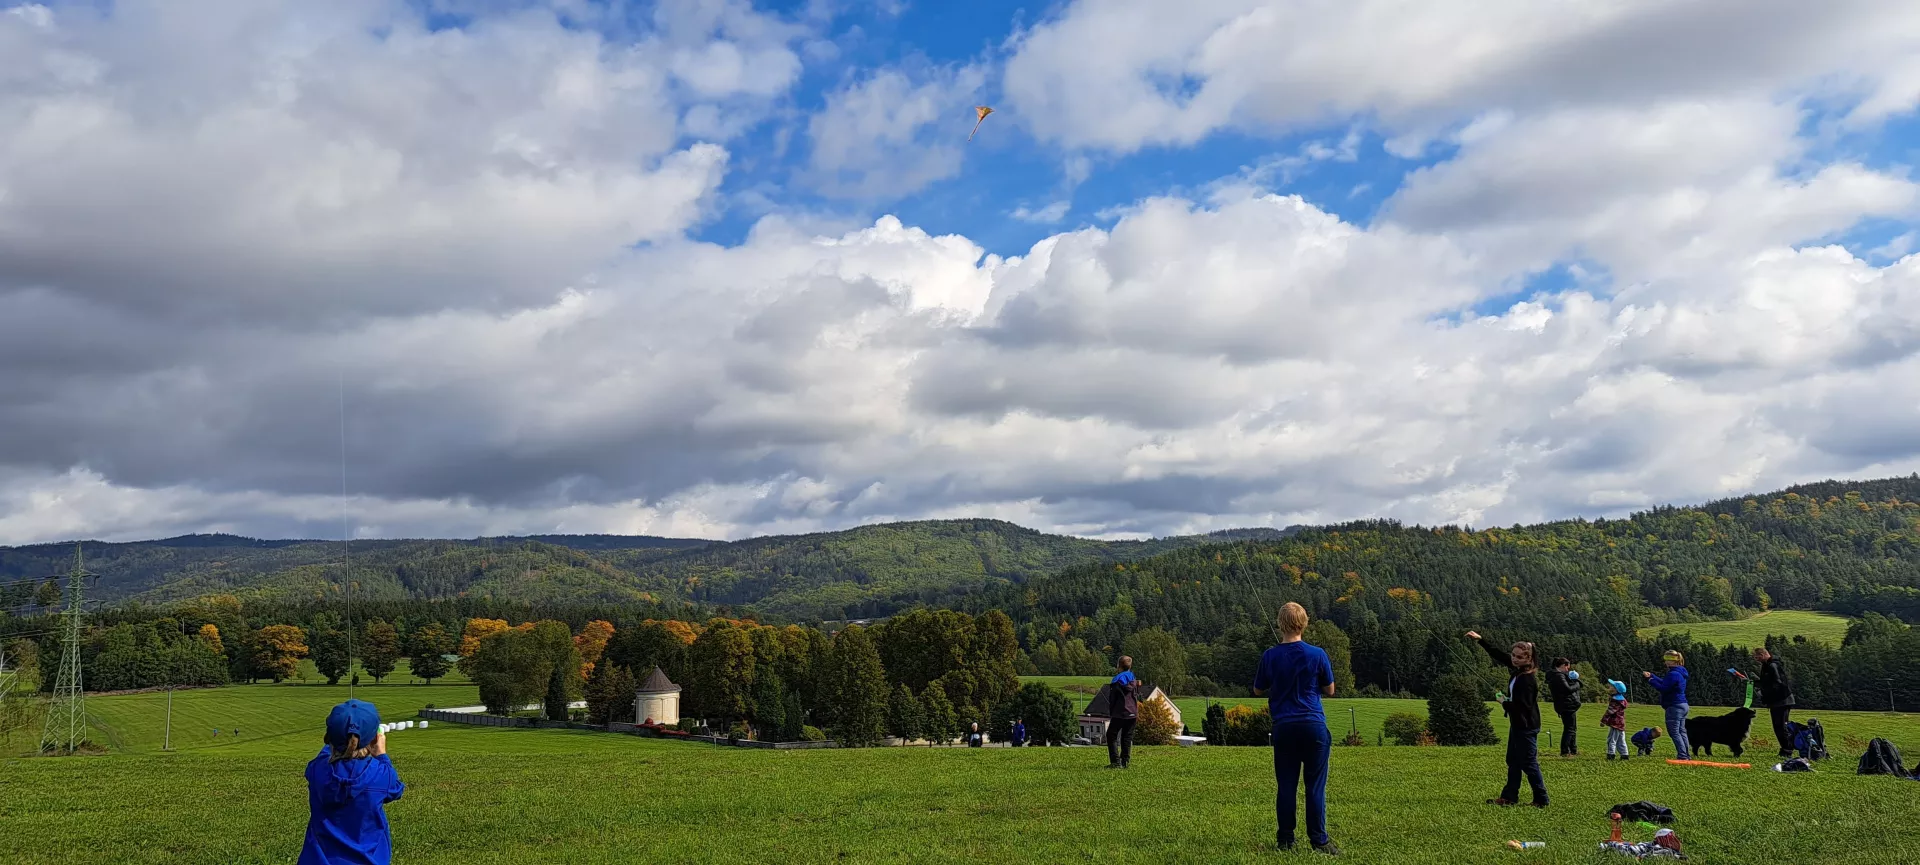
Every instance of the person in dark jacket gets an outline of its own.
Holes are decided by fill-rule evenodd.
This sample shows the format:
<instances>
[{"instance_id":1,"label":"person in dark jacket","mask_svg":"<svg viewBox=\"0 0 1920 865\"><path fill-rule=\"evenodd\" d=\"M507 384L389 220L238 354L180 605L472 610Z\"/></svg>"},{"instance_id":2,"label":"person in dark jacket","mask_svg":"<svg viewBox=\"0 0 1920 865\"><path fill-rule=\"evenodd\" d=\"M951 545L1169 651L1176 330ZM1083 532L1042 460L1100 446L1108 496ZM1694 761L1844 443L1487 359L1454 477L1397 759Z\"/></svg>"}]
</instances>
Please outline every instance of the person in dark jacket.
<instances>
[{"instance_id":1,"label":"person in dark jacket","mask_svg":"<svg viewBox=\"0 0 1920 865\"><path fill-rule=\"evenodd\" d=\"M1560 750L1561 757L1577 756L1576 716L1581 704L1578 684L1573 678L1578 674L1572 674L1569 659L1562 657L1554 659L1548 678L1550 696L1556 711L1564 726Z\"/></svg>"},{"instance_id":2,"label":"person in dark jacket","mask_svg":"<svg viewBox=\"0 0 1920 865\"><path fill-rule=\"evenodd\" d=\"M1792 693L1783 662L1763 646L1753 649L1753 656L1759 667L1759 692L1760 704L1769 710L1780 757L1784 758L1794 756L1792 733L1788 726L1791 713L1796 703Z\"/></svg>"},{"instance_id":3,"label":"person in dark jacket","mask_svg":"<svg viewBox=\"0 0 1920 865\"><path fill-rule=\"evenodd\" d=\"M1130 769L1130 754L1134 731L1137 721L1139 679L1131 672L1132 660L1130 656L1122 656L1118 661L1119 671L1109 683L1109 693L1107 745L1110 759L1109 769Z\"/></svg>"},{"instance_id":4,"label":"person in dark jacket","mask_svg":"<svg viewBox=\"0 0 1920 865\"><path fill-rule=\"evenodd\" d=\"M1465 636L1475 641L1485 650L1496 665L1507 669L1510 675L1509 699L1505 704L1510 726L1506 750L1507 780L1500 796L1487 802L1501 807L1517 805L1520 779L1524 774L1531 788L1533 808L1546 808L1550 802L1537 756L1537 741L1541 725L1538 684L1536 678L1536 648L1531 642L1517 642L1503 650L1474 631L1468 631Z\"/></svg>"}]
</instances>

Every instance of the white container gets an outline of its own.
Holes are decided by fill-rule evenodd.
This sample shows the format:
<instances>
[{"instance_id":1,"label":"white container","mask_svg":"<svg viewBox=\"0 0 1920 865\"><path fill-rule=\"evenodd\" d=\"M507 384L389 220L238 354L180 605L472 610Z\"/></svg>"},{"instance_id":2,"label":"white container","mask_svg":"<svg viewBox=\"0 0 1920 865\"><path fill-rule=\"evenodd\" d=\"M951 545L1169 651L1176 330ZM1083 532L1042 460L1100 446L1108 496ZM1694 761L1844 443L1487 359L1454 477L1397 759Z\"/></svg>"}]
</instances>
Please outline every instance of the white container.
<instances>
[{"instance_id":1,"label":"white container","mask_svg":"<svg viewBox=\"0 0 1920 865\"><path fill-rule=\"evenodd\" d=\"M430 722L422 720L423 721L418 722L420 728L424 729L428 727L429 723Z\"/></svg>"}]
</instances>

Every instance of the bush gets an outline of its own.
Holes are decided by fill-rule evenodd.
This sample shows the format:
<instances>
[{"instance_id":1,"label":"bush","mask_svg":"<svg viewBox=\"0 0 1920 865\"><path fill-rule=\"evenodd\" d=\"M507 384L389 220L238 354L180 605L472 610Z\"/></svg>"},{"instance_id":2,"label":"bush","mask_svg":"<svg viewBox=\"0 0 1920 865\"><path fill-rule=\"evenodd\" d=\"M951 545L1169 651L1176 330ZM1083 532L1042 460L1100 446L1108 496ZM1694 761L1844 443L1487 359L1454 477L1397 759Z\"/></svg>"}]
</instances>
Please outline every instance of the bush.
<instances>
[{"instance_id":1,"label":"bush","mask_svg":"<svg viewBox=\"0 0 1920 865\"><path fill-rule=\"evenodd\" d=\"M1384 723L1383 729L1386 736L1399 745L1411 746L1420 744L1420 740L1427 731L1427 723L1424 717L1412 713L1398 712L1389 716Z\"/></svg>"},{"instance_id":2,"label":"bush","mask_svg":"<svg viewBox=\"0 0 1920 865\"><path fill-rule=\"evenodd\" d=\"M1174 720L1170 704L1163 698L1141 701L1138 706L1137 724L1135 730L1135 742L1144 745L1172 745L1180 729Z\"/></svg>"},{"instance_id":3,"label":"bush","mask_svg":"<svg viewBox=\"0 0 1920 865\"><path fill-rule=\"evenodd\" d=\"M826 735L820 728L809 725L802 726L802 741L815 742L826 740Z\"/></svg>"},{"instance_id":4,"label":"bush","mask_svg":"<svg viewBox=\"0 0 1920 865\"><path fill-rule=\"evenodd\" d=\"M683 718L673 727L681 731L689 733L696 733L702 724L699 719L689 717Z\"/></svg>"},{"instance_id":5,"label":"bush","mask_svg":"<svg viewBox=\"0 0 1920 865\"><path fill-rule=\"evenodd\" d=\"M1227 732L1225 707L1217 702L1208 706L1204 714L1202 731L1209 745L1226 745Z\"/></svg>"},{"instance_id":6,"label":"bush","mask_svg":"<svg viewBox=\"0 0 1920 865\"><path fill-rule=\"evenodd\" d=\"M1271 720L1265 709L1244 705L1237 705L1225 710L1225 745L1238 746L1265 746L1270 744Z\"/></svg>"},{"instance_id":7,"label":"bush","mask_svg":"<svg viewBox=\"0 0 1920 865\"><path fill-rule=\"evenodd\" d=\"M1344 746L1363 746L1367 744L1361 734L1356 730L1350 730L1344 739L1339 743Z\"/></svg>"},{"instance_id":8,"label":"bush","mask_svg":"<svg viewBox=\"0 0 1920 865\"><path fill-rule=\"evenodd\" d=\"M1428 726L1438 744L1450 746L1485 745L1498 744L1490 720L1490 711L1480 691L1480 682L1471 675L1456 673L1443 676L1433 685L1428 701L1429 717Z\"/></svg>"}]
</instances>

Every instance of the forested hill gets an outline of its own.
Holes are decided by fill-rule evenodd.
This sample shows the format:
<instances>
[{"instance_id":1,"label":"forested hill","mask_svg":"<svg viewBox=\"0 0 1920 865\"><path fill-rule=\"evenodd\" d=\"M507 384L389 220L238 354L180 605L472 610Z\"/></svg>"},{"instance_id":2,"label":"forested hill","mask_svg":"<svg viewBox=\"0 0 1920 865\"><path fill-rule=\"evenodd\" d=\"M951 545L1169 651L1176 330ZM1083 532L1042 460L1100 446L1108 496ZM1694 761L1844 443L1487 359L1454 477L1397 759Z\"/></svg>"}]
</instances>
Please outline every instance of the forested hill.
<instances>
[{"instance_id":1,"label":"forested hill","mask_svg":"<svg viewBox=\"0 0 1920 865\"><path fill-rule=\"evenodd\" d=\"M1830 482L1688 508L1662 507L1617 520L1574 520L1523 527L1476 530L1408 527L1391 522L1367 522L1302 530L1288 539L1188 548L1130 563L1073 567L976 603L1000 607L1028 626L1034 651L1050 640L1069 652L1072 638L1096 649L1147 628L1162 627L1187 642L1213 644L1222 651L1263 644L1273 610L1290 599L1352 634L1356 671L1365 663L1392 663L1395 656L1430 668L1402 670L1396 681L1419 682L1439 657L1430 641L1456 642L1460 628L1475 627L1534 638L1563 635L1562 645L1623 645L1632 641L1636 625L1732 616L1769 607L1829 610L1852 615L1877 612L1920 621L1920 477L1856 483Z\"/></svg>"},{"instance_id":2,"label":"forested hill","mask_svg":"<svg viewBox=\"0 0 1920 865\"><path fill-rule=\"evenodd\" d=\"M226 535L196 535L157 541L85 545L87 568L101 576L93 596L111 601L163 602L226 593L254 603L325 603L342 595L343 556L350 555L355 597L367 601L474 599L543 605L686 601L749 607L772 616L804 620L880 615L920 602L939 604L1080 564L1119 562L1230 538L1287 536L1275 529L1238 529L1210 535L1140 541L1100 541L1041 533L1002 521L981 519L892 523L829 533L757 538L735 542L601 535L547 535L457 540L314 541L259 540ZM64 572L72 564L72 544L0 548L0 582ZM0 608L26 606L41 589L29 583L12 586Z\"/></svg>"}]
</instances>

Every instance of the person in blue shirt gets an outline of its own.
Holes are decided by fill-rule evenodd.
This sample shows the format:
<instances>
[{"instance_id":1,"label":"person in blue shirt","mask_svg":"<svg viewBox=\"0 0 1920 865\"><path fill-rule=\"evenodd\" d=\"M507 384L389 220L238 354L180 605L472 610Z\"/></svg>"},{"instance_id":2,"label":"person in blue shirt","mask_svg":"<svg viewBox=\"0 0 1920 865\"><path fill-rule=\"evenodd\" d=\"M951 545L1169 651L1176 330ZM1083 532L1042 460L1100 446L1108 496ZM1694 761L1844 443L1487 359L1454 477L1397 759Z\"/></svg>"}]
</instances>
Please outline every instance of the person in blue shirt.
<instances>
[{"instance_id":1,"label":"person in blue shirt","mask_svg":"<svg viewBox=\"0 0 1920 865\"><path fill-rule=\"evenodd\" d=\"M306 766L305 776L309 791L310 816L298 865L390 865L392 859L390 828L383 805L401 798L405 789L388 756L377 710L370 702L351 700L335 706L328 716L323 748Z\"/></svg>"},{"instance_id":2,"label":"person in blue shirt","mask_svg":"<svg viewBox=\"0 0 1920 865\"><path fill-rule=\"evenodd\" d=\"M1023 720L1017 718L1012 725L1011 743L1013 747L1020 747L1025 744L1027 737L1027 733Z\"/></svg>"},{"instance_id":3,"label":"person in blue shirt","mask_svg":"<svg viewBox=\"0 0 1920 865\"><path fill-rule=\"evenodd\" d=\"M1304 776L1308 838L1314 850L1331 855L1340 853L1327 831L1325 798L1331 741L1320 697L1333 695L1335 689L1331 660L1325 651L1302 640L1309 617L1302 606L1291 601L1282 607L1277 617L1282 640L1264 653L1254 679L1253 694L1267 697L1272 724L1271 741L1277 789L1276 801L1277 845L1284 850L1294 847L1296 822L1296 790Z\"/></svg>"},{"instance_id":4,"label":"person in blue shirt","mask_svg":"<svg viewBox=\"0 0 1920 865\"><path fill-rule=\"evenodd\" d=\"M1118 659L1119 672L1111 679L1107 690L1109 702L1108 709L1109 724L1106 740L1109 753L1109 769L1130 769L1131 747L1137 722L1139 681L1131 669L1133 661L1130 656L1123 656Z\"/></svg>"},{"instance_id":5,"label":"person in blue shirt","mask_svg":"<svg viewBox=\"0 0 1920 865\"><path fill-rule=\"evenodd\" d=\"M1669 650L1664 653L1665 671L1660 676L1643 670L1643 677L1660 694L1668 735L1675 747L1678 759L1685 760L1690 759L1690 745L1685 726L1689 711L1687 694L1688 672L1685 667L1682 653L1676 650Z\"/></svg>"}]
</instances>

